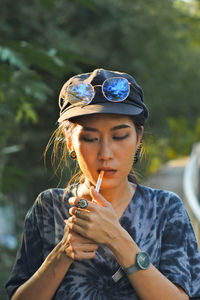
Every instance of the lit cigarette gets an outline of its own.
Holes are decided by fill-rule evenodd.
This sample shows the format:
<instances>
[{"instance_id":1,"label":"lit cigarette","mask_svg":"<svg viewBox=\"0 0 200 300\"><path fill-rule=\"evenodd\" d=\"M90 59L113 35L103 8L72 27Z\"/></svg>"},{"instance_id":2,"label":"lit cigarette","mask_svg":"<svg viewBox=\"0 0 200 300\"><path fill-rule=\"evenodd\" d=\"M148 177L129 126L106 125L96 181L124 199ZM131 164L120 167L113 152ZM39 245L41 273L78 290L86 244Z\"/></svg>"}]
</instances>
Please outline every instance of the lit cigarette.
<instances>
[{"instance_id":1,"label":"lit cigarette","mask_svg":"<svg viewBox=\"0 0 200 300\"><path fill-rule=\"evenodd\" d=\"M98 193L99 192L103 177L104 173L104 170L101 170L99 175L95 189Z\"/></svg>"}]
</instances>

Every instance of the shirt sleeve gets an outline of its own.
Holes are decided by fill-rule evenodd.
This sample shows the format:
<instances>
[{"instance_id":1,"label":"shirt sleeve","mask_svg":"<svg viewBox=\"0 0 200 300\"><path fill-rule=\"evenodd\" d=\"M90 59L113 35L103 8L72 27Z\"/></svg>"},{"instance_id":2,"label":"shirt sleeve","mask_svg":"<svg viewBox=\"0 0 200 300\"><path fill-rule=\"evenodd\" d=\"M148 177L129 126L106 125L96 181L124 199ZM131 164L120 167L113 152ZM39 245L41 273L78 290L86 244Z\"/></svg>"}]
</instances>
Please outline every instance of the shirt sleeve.
<instances>
[{"instance_id":1,"label":"shirt sleeve","mask_svg":"<svg viewBox=\"0 0 200 300\"><path fill-rule=\"evenodd\" d=\"M183 204L181 199L176 195L172 193L169 202L168 213L166 225L163 233L161 253L160 265L159 269L169 280L175 284L177 284L184 289L191 299L195 299L195 297L200 297L200 254L194 232L188 215Z\"/></svg>"},{"instance_id":2,"label":"shirt sleeve","mask_svg":"<svg viewBox=\"0 0 200 300\"><path fill-rule=\"evenodd\" d=\"M25 218L24 229L22 236L21 243L19 248L17 254L14 266L11 274L7 282L5 287L9 298L10 299L18 287L28 280L36 271L42 263L43 259L43 253L41 235L38 225L38 211L36 214L35 205L34 205Z\"/></svg>"}]
</instances>

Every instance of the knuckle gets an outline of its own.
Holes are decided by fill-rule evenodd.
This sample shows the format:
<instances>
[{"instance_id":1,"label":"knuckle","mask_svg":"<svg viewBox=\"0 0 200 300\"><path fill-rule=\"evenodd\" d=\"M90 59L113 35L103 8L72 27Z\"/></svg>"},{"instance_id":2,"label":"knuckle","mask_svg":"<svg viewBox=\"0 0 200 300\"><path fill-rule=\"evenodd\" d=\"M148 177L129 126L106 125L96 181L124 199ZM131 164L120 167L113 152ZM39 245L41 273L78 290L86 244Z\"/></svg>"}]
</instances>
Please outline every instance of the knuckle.
<instances>
[{"instance_id":1,"label":"knuckle","mask_svg":"<svg viewBox=\"0 0 200 300\"><path fill-rule=\"evenodd\" d=\"M92 213L90 213L86 216L87 220L87 221L92 222L94 218L94 214Z\"/></svg>"},{"instance_id":2,"label":"knuckle","mask_svg":"<svg viewBox=\"0 0 200 300\"><path fill-rule=\"evenodd\" d=\"M97 203L95 206L94 204L93 210L95 213L98 212L99 208L99 205Z\"/></svg>"},{"instance_id":3,"label":"knuckle","mask_svg":"<svg viewBox=\"0 0 200 300\"><path fill-rule=\"evenodd\" d=\"M85 236L83 237L89 238L89 230L87 230L89 229L85 230L83 235Z\"/></svg>"},{"instance_id":4,"label":"knuckle","mask_svg":"<svg viewBox=\"0 0 200 300\"><path fill-rule=\"evenodd\" d=\"M70 234L68 240L69 243L73 243L74 239L73 235Z\"/></svg>"},{"instance_id":5,"label":"knuckle","mask_svg":"<svg viewBox=\"0 0 200 300\"><path fill-rule=\"evenodd\" d=\"M92 225L92 223L90 222L86 224L85 227L86 232L91 231Z\"/></svg>"}]
</instances>

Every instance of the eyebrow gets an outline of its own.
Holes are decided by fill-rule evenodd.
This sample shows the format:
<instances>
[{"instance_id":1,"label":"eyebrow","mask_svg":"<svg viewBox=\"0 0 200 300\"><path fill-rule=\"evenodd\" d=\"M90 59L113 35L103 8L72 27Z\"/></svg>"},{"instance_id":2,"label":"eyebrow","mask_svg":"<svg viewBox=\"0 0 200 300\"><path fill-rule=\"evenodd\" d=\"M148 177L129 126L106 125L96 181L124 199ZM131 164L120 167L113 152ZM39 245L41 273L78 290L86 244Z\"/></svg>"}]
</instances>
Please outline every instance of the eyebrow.
<instances>
[{"instance_id":1,"label":"eyebrow","mask_svg":"<svg viewBox=\"0 0 200 300\"><path fill-rule=\"evenodd\" d=\"M126 124L121 124L123 125L118 125L111 128L111 131L115 131L115 130L127 128L131 128L131 126ZM85 131L99 132L99 130L95 128L91 127L84 126L83 129Z\"/></svg>"}]
</instances>

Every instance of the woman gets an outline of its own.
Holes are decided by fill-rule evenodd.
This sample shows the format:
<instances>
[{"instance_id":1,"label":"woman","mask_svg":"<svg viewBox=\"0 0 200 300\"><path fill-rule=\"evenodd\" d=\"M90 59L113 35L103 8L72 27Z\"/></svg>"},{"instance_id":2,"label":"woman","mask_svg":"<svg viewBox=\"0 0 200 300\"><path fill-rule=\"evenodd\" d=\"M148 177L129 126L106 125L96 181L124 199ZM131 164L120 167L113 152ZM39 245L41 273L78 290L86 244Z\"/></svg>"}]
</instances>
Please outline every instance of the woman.
<instances>
[{"instance_id":1,"label":"woman","mask_svg":"<svg viewBox=\"0 0 200 300\"><path fill-rule=\"evenodd\" d=\"M59 99L60 109L59 127L56 142L63 137L72 158L76 159L82 172L82 177L78 183L70 186L66 191L62 189L53 189L41 193L26 217L23 237L14 268L6 287L11 300L36 299L74 299L151 299L168 299L173 300L195 298L200 300L200 254L188 216L179 197L173 193L141 186L137 183L131 170L133 162L138 160L143 132L144 121L148 116L148 111L143 101L143 93L141 88L129 74L97 69L91 73L76 75L66 82L61 91ZM101 180L99 174L104 174L99 192L94 188Z\"/></svg>"}]
</instances>

